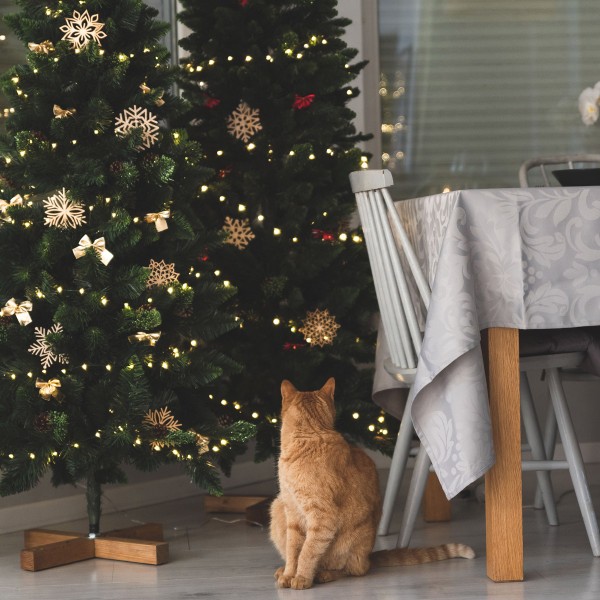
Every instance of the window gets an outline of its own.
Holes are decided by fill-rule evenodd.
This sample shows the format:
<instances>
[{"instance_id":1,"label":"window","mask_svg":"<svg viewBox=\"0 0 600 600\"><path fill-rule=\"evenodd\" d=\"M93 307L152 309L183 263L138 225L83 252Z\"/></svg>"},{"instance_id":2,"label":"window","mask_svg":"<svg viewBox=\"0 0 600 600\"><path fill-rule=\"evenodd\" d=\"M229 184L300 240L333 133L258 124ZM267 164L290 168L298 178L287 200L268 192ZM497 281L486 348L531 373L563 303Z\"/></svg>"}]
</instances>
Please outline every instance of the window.
<instances>
[{"instance_id":1,"label":"window","mask_svg":"<svg viewBox=\"0 0 600 600\"><path fill-rule=\"evenodd\" d=\"M4 73L7 69L16 64L25 62L26 49L22 42L18 39L1 19L5 15L13 13L17 11L17 7L14 0L0 0L0 73ZM0 95L0 120L5 117L10 109L7 101L3 95Z\"/></svg>"},{"instance_id":2,"label":"window","mask_svg":"<svg viewBox=\"0 0 600 600\"><path fill-rule=\"evenodd\" d=\"M393 172L396 193L402 198L438 193L446 189L503 187L518 187L517 171L521 162L533 156L600 151L600 128L583 126L578 111L578 96L583 88L594 85L600 78L599 50L600 6L597 0L496 0L492 2L477 0L379 0L380 59L381 75L379 90L382 114L382 164Z\"/></svg>"}]
</instances>

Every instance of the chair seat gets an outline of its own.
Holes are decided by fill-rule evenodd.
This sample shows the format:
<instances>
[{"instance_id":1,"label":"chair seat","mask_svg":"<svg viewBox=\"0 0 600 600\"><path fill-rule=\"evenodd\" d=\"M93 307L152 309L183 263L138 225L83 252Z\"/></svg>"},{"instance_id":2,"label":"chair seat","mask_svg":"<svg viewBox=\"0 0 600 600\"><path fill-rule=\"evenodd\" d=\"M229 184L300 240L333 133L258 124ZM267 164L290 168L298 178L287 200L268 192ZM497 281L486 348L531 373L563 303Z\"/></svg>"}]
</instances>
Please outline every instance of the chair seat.
<instances>
[{"instance_id":1,"label":"chair seat","mask_svg":"<svg viewBox=\"0 0 600 600\"><path fill-rule=\"evenodd\" d=\"M561 329L519 330L520 355L524 357L540 355L582 352L586 354L580 368L585 371L600 376L600 327L582 327L578 328Z\"/></svg>"}]
</instances>

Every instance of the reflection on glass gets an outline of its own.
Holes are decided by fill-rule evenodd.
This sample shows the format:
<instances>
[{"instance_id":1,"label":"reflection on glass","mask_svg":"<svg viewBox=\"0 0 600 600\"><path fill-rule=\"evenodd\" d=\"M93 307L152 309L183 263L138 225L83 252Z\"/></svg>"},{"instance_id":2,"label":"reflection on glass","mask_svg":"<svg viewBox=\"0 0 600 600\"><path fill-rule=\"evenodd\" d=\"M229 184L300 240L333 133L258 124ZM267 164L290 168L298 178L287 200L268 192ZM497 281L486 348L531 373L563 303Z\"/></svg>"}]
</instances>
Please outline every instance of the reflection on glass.
<instances>
[{"instance_id":1,"label":"reflection on glass","mask_svg":"<svg viewBox=\"0 0 600 600\"><path fill-rule=\"evenodd\" d=\"M23 44L1 19L6 15L17 11L17 9L14 1L0 0L0 73L4 73L9 68L15 64L21 63L25 61L25 48ZM8 114L11 108L5 96L0 91L0 124Z\"/></svg>"}]
</instances>

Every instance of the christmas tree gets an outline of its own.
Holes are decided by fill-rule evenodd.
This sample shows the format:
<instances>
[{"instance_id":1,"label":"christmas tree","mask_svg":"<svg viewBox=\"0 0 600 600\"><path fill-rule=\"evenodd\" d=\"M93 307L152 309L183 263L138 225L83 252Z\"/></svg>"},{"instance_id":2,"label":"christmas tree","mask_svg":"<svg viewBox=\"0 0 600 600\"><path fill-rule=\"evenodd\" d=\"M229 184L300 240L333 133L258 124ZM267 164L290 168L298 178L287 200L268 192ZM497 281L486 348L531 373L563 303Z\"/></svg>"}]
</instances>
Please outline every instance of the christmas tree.
<instances>
[{"instance_id":1,"label":"christmas tree","mask_svg":"<svg viewBox=\"0 0 600 600\"><path fill-rule=\"evenodd\" d=\"M189 136L201 143L216 177L203 186L196 206L213 227L223 229L227 244L210 255L222 276L238 288L234 308L242 326L220 340L245 368L242 373L228 379L225 399L232 412L257 423L257 459L276 453L281 379L288 378L300 389L317 389L331 376L336 377L338 429L371 448L390 449L391 426L370 399L372 371L360 367L374 360L373 315L376 309L366 250L359 231L351 227L355 203L348 181L349 173L367 164L356 144L366 137L357 134L352 122L354 114L346 104L359 93L351 83L365 63L352 62L358 52L348 47L341 37L349 21L337 16L336 0L205 0L198 2L183 0L180 21L192 32L179 43L187 54L182 64L184 97L191 103Z\"/></svg>"},{"instance_id":2,"label":"christmas tree","mask_svg":"<svg viewBox=\"0 0 600 600\"><path fill-rule=\"evenodd\" d=\"M183 107L171 88L175 71L160 40L167 27L156 20L156 12L139 0L47 0L19 0L20 11L5 20L28 48L26 64L13 67L1 81L12 108L1 147L0 253L0 495L14 494L33 487L49 469L54 484L86 482L90 532L98 531L102 484L125 481L124 463L147 471L165 463L181 463L196 484L219 491L218 465L226 470L254 431L254 425L237 421L224 426L209 405L210 385L237 365L214 348L214 340L238 324L222 307L234 290L207 273L203 258L219 241L207 231L194 207L198 188L209 176L199 144L188 140L184 131L170 130L165 125Z\"/></svg>"}]
</instances>

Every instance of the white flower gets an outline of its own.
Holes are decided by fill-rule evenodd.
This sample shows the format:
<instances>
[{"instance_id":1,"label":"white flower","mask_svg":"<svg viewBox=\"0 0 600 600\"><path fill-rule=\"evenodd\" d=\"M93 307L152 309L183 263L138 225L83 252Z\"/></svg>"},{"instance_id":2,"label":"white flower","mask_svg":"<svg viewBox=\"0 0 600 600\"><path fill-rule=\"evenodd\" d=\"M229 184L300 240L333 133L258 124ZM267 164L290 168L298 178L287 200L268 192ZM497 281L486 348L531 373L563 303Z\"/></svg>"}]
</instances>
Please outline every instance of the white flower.
<instances>
[{"instance_id":1,"label":"white flower","mask_svg":"<svg viewBox=\"0 0 600 600\"><path fill-rule=\"evenodd\" d=\"M600 95L600 82L595 84L594 88L589 87L584 89L580 94L578 102L579 109L583 123L589 126L594 124L598 119L600 115L599 109Z\"/></svg>"}]
</instances>

